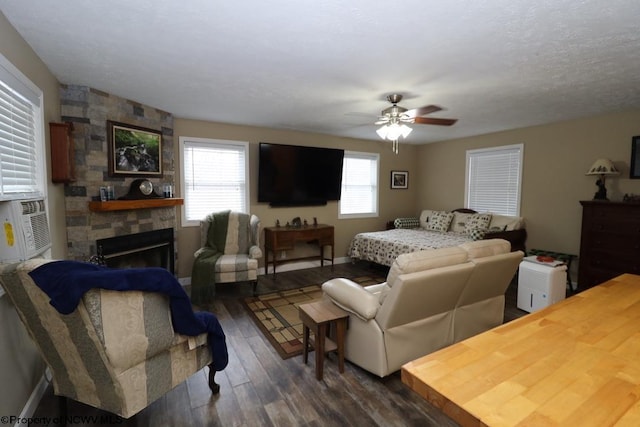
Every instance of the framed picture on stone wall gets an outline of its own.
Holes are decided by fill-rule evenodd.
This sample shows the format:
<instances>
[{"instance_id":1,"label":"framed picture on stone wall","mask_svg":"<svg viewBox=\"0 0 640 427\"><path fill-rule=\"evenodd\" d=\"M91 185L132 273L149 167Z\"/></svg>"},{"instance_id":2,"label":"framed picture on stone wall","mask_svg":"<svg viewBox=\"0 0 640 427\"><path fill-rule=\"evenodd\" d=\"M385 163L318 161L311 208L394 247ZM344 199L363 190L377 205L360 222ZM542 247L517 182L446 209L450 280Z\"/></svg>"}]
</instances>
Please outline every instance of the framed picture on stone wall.
<instances>
[{"instance_id":1,"label":"framed picture on stone wall","mask_svg":"<svg viewBox=\"0 0 640 427\"><path fill-rule=\"evenodd\" d=\"M108 121L107 125L109 160L109 175L114 176L162 176L162 135L160 131L112 121Z\"/></svg>"}]
</instances>

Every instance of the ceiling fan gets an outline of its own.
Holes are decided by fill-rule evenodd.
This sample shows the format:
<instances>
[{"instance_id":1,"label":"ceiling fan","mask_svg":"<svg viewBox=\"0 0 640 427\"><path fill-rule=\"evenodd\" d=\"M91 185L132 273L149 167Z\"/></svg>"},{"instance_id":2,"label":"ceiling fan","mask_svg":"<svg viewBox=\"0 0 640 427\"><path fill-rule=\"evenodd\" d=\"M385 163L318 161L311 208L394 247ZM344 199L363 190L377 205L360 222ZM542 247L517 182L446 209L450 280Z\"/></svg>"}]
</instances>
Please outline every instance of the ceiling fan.
<instances>
[{"instance_id":1,"label":"ceiling fan","mask_svg":"<svg viewBox=\"0 0 640 427\"><path fill-rule=\"evenodd\" d=\"M392 149L394 153L398 154L398 140L401 135L405 139L412 130L406 123L430 124L433 125L450 126L456 123L457 119L435 118L423 117L423 116L442 110L442 108L434 105L430 105L410 110L397 105L401 101L403 96L400 94L389 94L386 99L393 105L381 111L381 115L375 123L377 125L383 125L375 132L383 139L389 139L392 143Z\"/></svg>"},{"instance_id":2,"label":"ceiling fan","mask_svg":"<svg viewBox=\"0 0 640 427\"><path fill-rule=\"evenodd\" d=\"M424 116L442 110L442 108L434 105L429 105L414 109L409 110L403 107L397 105L402 99L404 95L398 94L389 94L386 99L393 105L381 111L381 115L375 123L376 125L389 124L395 122L425 124L446 126L450 126L457 122L457 119L437 118L422 117Z\"/></svg>"}]
</instances>

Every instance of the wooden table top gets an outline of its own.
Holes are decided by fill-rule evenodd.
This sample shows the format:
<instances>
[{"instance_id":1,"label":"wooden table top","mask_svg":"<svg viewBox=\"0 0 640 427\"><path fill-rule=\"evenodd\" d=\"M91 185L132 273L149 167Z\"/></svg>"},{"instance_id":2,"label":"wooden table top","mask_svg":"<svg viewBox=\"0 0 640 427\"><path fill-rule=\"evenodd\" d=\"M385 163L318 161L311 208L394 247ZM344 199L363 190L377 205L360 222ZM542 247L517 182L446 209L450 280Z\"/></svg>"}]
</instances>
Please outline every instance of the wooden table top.
<instances>
[{"instance_id":1,"label":"wooden table top","mask_svg":"<svg viewBox=\"0 0 640 427\"><path fill-rule=\"evenodd\" d=\"M617 425L640 426L640 276L625 274L553 305L408 363L402 367L402 381L463 426L598 426Z\"/></svg>"},{"instance_id":2,"label":"wooden table top","mask_svg":"<svg viewBox=\"0 0 640 427\"><path fill-rule=\"evenodd\" d=\"M299 310L303 311L308 316L317 324L324 323L348 317L349 313L339 307L328 300L322 299L320 300L299 305Z\"/></svg>"}]
</instances>

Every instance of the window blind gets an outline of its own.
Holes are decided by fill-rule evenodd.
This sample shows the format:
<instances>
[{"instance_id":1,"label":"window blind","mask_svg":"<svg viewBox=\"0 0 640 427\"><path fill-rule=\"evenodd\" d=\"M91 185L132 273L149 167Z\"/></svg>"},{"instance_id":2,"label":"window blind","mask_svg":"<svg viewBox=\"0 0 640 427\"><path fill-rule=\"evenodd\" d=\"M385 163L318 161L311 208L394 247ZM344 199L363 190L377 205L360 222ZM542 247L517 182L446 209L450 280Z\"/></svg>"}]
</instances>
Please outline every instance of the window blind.
<instances>
[{"instance_id":1,"label":"window blind","mask_svg":"<svg viewBox=\"0 0 640 427\"><path fill-rule=\"evenodd\" d=\"M200 221L207 215L213 212L224 210L231 210L243 212L248 212L248 144L243 142L238 143L230 141L181 139L183 162L182 167L183 173L185 221L189 222Z\"/></svg>"},{"instance_id":2,"label":"window blind","mask_svg":"<svg viewBox=\"0 0 640 427\"><path fill-rule=\"evenodd\" d=\"M42 193L38 179L40 174L37 168L38 162L37 132L40 114L40 106L39 95L18 79L0 63L0 199L7 199L17 198Z\"/></svg>"},{"instance_id":3,"label":"window blind","mask_svg":"<svg viewBox=\"0 0 640 427\"><path fill-rule=\"evenodd\" d=\"M519 216L522 167L522 158L523 144L514 145L488 149L472 150L467 151L466 207L481 212L489 212L506 215Z\"/></svg>"},{"instance_id":4,"label":"window blind","mask_svg":"<svg viewBox=\"0 0 640 427\"><path fill-rule=\"evenodd\" d=\"M379 154L351 152L346 151L344 156L343 167L341 198L339 205L339 212L340 216L377 216L378 212L378 170Z\"/></svg>"}]
</instances>

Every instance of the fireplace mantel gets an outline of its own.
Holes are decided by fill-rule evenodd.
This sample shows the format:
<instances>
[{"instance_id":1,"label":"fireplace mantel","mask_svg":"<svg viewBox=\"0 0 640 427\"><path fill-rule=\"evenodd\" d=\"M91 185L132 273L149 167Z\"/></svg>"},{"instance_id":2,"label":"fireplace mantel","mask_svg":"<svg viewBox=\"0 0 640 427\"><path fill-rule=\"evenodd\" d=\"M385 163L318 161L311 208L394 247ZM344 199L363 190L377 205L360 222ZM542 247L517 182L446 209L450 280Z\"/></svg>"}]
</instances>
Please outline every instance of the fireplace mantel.
<instances>
[{"instance_id":1,"label":"fireplace mantel","mask_svg":"<svg viewBox=\"0 0 640 427\"><path fill-rule=\"evenodd\" d=\"M93 212L103 212L125 210L131 210L168 207L182 205L184 204L184 199L180 198L160 198L156 199L125 200L99 201L89 201L89 210Z\"/></svg>"}]
</instances>

